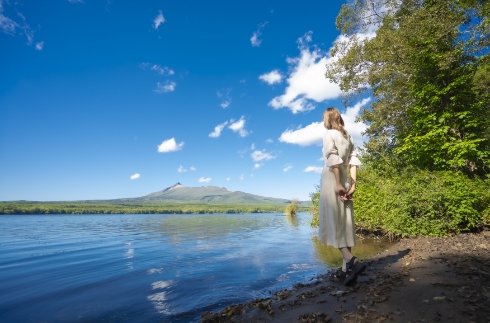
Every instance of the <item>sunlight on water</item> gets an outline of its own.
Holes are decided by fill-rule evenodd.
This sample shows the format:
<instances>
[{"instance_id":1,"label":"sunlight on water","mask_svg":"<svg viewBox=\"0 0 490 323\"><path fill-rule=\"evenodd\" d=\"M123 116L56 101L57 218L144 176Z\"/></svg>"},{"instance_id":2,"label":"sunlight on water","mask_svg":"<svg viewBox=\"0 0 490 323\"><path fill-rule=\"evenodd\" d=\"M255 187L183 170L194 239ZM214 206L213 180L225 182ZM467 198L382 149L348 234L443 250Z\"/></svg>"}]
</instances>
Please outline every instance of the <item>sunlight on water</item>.
<instances>
[{"instance_id":1,"label":"sunlight on water","mask_svg":"<svg viewBox=\"0 0 490 323\"><path fill-rule=\"evenodd\" d=\"M267 297L272 292L301 281L307 281L341 262L338 250L321 245L316 236L316 230L309 227L309 213L303 213L294 218L277 214L207 215L64 215L4 216L0 217L0 253L0 317L2 322L64 322L87 321L110 322L198 322L201 314L207 310L215 310L232 303L244 302L257 297ZM361 240L353 252L361 258L365 258L388 247L387 243L373 240Z\"/></svg>"}]
</instances>

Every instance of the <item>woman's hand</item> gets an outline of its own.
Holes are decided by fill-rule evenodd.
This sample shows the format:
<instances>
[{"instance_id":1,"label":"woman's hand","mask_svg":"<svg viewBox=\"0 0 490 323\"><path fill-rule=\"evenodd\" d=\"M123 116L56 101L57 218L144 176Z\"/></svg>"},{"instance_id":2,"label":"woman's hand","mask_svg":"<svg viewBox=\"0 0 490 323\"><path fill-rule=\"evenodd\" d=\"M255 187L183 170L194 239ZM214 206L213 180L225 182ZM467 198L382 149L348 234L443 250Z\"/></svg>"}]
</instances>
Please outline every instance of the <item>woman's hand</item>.
<instances>
[{"instance_id":1,"label":"woman's hand","mask_svg":"<svg viewBox=\"0 0 490 323\"><path fill-rule=\"evenodd\" d=\"M346 199L349 200L353 200L353 195L356 189L356 185L354 184L356 184L355 180L352 180L350 187L346 194Z\"/></svg>"},{"instance_id":2,"label":"woman's hand","mask_svg":"<svg viewBox=\"0 0 490 323\"><path fill-rule=\"evenodd\" d=\"M344 187L342 185L338 184L337 186L337 190L339 197L341 201L345 201L347 200L346 191Z\"/></svg>"}]
</instances>

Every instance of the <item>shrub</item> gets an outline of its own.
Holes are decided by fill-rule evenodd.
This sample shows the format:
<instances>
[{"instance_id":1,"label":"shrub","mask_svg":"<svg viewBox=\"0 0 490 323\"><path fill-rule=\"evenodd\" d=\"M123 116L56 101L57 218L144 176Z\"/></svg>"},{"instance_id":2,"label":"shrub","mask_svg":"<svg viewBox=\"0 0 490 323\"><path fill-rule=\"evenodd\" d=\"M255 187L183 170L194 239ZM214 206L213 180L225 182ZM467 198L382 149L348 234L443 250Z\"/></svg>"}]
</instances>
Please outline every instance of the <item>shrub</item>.
<instances>
[{"instance_id":1,"label":"shrub","mask_svg":"<svg viewBox=\"0 0 490 323\"><path fill-rule=\"evenodd\" d=\"M470 230L481 226L490 224L490 181L477 178L469 178L463 173L447 171L432 172L410 169L406 169L400 172L378 171L368 167L364 167L359 170L357 189L354 202L356 226L359 231L381 232L394 237L441 236Z\"/></svg>"}]
</instances>

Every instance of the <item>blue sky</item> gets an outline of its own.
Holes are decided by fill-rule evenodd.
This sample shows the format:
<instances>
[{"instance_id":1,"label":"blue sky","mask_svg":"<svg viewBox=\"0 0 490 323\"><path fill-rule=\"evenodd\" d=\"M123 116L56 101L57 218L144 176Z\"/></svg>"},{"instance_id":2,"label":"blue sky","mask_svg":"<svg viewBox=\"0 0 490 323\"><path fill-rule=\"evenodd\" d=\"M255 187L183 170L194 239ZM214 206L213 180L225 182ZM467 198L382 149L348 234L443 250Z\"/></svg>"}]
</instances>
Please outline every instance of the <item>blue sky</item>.
<instances>
[{"instance_id":1,"label":"blue sky","mask_svg":"<svg viewBox=\"0 0 490 323\"><path fill-rule=\"evenodd\" d=\"M338 87L324 78L325 66L331 59L327 51L339 34L335 27L335 18L343 1L256 1L252 0L224 1L168 1L76 0L30 1L0 0L0 200L71 200L137 197L165 188L179 182L186 186L214 185L264 196L307 199L320 179L321 159L322 113L328 106L337 106L344 115L348 130L358 144L362 143L361 132L366 125L354 123L355 116L367 100L347 109L341 107Z\"/></svg>"}]
</instances>

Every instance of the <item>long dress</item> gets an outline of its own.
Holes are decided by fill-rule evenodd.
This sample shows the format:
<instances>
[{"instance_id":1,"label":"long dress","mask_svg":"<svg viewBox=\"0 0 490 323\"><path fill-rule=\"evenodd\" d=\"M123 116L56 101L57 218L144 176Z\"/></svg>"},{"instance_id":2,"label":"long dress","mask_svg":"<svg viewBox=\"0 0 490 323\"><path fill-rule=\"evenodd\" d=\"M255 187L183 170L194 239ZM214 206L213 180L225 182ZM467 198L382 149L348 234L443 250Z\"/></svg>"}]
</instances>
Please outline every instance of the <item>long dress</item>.
<instances>
[{"instance_id":1,"label":"long dress","mask_svg":"<svg viewBox=\"0 0 490 323\"><path fill-rule=\"evenodd\" d=\"M323 151L324 166L322 172L320 194L320 212L319 237L323 244L329 245L336 248L351 247L356 245L355 226L354 220L353 201L341 201L338 196L335 176L333 172L332 166L338 165L340 177L340 181L347 192L350 186L349 173L350 165L358 166L362 164L357 157L354 148L353 140L349 134L346 139L338 130L326 130L323 137Z\"/></svg>"}]
</instances>

